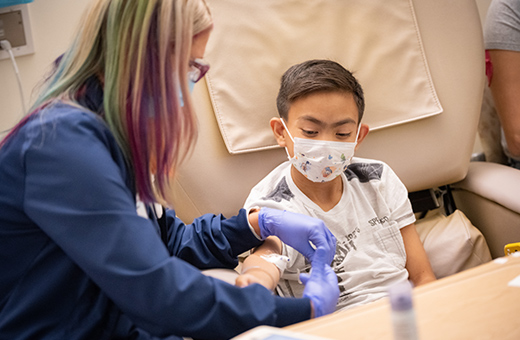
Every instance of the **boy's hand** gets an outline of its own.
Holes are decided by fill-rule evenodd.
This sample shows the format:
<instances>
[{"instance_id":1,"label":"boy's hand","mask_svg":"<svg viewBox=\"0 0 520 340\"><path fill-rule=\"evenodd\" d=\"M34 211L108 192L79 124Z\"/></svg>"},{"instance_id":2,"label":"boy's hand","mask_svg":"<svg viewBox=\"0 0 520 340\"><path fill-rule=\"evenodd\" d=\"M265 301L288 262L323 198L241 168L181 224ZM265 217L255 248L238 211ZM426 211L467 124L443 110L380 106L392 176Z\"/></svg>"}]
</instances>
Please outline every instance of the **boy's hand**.
<instances>
[{"instance_id":1,"label":"boy's hand","mask_svg":"<svg viewBox=\"0 0 520 340\"><path fill-rule=\"evenodd\" d=\"M339 290L337 276L330 266L330 265L325 262L327 260L326 255L321 249L317 249L315 255L315 259L312 265L311 274L300 274L300 279L305 285L303 296L309 298L312 302L314 317L319 317L333 312L334 311L339 298Z\"/></svg>"},{"instance_id":2,"label":"boy's hand","mask_svg":"<svg viewBox=\"0 0 520 340\"><path fill-rule=\"evenodd\" d=\"M262 239L264 239L270 236L276 236L283 242L292 247L302 254L313 263L313 258L317 249L322 249L324 258L324 263L329 264L331 263L335 254L336 246L336 239L326 226L322 220L308 216L287 211L268 208L263 207L258 214L258 223ZM316 248L316 250L311 246L310 241Z\"/></svg>"}]
</instances>

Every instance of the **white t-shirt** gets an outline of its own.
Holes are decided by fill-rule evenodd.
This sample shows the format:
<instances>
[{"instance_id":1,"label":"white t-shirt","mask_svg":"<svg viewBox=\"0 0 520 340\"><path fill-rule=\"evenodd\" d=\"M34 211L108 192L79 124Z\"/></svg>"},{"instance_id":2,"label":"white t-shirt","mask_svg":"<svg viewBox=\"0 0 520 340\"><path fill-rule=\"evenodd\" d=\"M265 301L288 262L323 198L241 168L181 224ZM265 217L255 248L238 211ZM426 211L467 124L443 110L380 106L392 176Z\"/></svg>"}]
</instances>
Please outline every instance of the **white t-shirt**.
<instances>
[{"instance_id":1,"label":"white t-shirt","mask_svg":"<svg viewBox=\"0 0 520 340\"><path fill-rule=\"evenodd\" d=\"M386 286L409 278L405 268L406 254L400 229L416 221L408 197L407 189L388 165L380 161L358 158L353 158L352 163L342 175L344 187L341 199L335 207L326 212L301 192L294 183L290 174L291 163L283 162L253 188L245 204L245 208L256 206L280 209L296 212L322 219L337 239L336 252L332 266L338 277L340 295L337 310L367 303L386 296ZM282 254L289 257L289 262L283 273L276 290L281 296L302 297L304 286L298 282L299 272L310 272L310 263L294 249L284 244Z\"/></svg>"}]
</instances>

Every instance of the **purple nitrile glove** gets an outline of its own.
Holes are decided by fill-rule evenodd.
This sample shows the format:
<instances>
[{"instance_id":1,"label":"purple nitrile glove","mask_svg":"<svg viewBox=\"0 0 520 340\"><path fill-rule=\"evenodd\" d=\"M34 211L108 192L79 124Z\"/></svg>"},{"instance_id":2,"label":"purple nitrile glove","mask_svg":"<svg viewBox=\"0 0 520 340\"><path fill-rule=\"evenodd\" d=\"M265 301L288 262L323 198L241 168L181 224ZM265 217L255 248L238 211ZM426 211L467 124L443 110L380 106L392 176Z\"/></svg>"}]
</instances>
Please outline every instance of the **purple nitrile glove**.
<instances>
[{"instance_id":1,"label":"purple nitrile glove","mask_svg":"<svg viewBox=\"0 0 520 340\"><path fill-rule=\"evenodd\" d=\"M277 236L281 241L297 250L312 262L316 249L323 249L324 263L330 264L334 258L336 247L336 240L334 236L326 226L322 220L301 214L263 207L260 211L258 217L258 222L262 239L272 236Z\"/></svg>"},{"instance_id":2,"label":"purple nitrile glove","mask_svg":"<svg viewBox=\"0 0 520 340\"><path fill-rule=\"evenodd\" d=\"M326 257L322 249L317 249L314 257L316 258L312 264L311 274L304 273L300 274L300 279L305 286L303 294L304 297L308 297L312 301L314 309L314 317L319 317L334 312L336 306L339 298L339 293L338 280L336 274L329 265L325 263Z\"/></svg>"}]
</instances>

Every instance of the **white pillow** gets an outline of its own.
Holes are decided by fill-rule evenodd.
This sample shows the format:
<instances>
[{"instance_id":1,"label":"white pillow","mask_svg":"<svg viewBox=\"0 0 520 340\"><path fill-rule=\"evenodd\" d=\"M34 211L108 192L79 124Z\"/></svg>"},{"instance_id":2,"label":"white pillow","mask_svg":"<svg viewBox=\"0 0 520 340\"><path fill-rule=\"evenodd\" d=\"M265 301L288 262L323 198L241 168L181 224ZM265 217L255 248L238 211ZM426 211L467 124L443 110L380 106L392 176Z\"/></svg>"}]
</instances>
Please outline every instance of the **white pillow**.
<instances>
[{"instance_id":1,"label":"white pillow","mask_svg":"<svg viewBox=\"0 0 520 340\"><path fill-rule=\"evenodd\" d=\"M471 223L461 210L457 210L447 217L440 213L438 213L416 221L416 227L433 269L434 273L438 279L479 265L492 260L489 249L482 233L475 227Z\"/></svg>"}]
</instances>

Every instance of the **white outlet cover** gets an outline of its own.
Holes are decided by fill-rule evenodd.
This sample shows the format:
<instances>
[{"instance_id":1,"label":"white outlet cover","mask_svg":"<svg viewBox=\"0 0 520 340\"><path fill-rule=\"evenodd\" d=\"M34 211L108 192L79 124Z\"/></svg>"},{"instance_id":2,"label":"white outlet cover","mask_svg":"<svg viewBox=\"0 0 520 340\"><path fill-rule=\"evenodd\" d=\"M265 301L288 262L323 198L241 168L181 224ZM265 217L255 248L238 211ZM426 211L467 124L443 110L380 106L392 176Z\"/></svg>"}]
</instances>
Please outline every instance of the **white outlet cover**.
<instances>
[{"instance_id":1,"label":"white outlet cover","mask_svg":"<svg viewBox=\"0 0 520 340\"><path fill-rule=\"evenodd\" d=\"M9 12L14 11L21 11L26 41L26 45L21 46L12 48L13 55L16 57L35 53L34 52L34 47L30 22L28 4L23 4L21 5L17 5L5 7L0 8L0 14ZM0 49L0 60L10 58L8 52Z\"/></svg>"}]
</instances>

